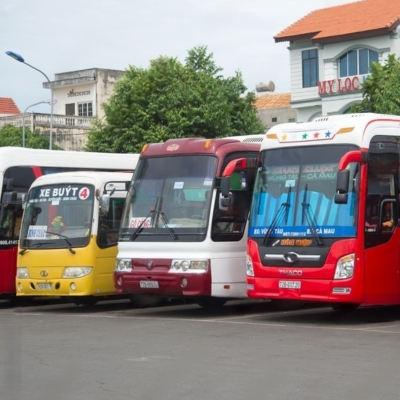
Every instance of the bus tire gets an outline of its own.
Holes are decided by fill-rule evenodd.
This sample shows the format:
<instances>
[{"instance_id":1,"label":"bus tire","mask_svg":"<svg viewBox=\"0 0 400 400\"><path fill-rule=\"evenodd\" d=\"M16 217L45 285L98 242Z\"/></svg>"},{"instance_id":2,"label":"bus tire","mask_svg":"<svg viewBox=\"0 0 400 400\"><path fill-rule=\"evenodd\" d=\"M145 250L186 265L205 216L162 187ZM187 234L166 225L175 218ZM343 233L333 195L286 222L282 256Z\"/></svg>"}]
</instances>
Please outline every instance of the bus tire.
<instances>
[{"instance_id":1,"label":"bus tire","mask_svg":"<svg viewBox=\"0 0 400 400\"><path fill-rule=\"evenodd\" d=\"M345 312L353 311L354 310L358 309L358 308L360 304L356 303L331 303L330 306L334 311Z\"/></svg>"},{"instance_id":2,"label":"bus tire","mask_svg":"<svg viewBox=\"0 0 400 400\"><path fill-rule=\"evenodd\" d=\"M158 295L144 294L130 294L129 297L131 304L135 307L142 308L151 307L155 307L161 304L161 303L163 299L162 297Z\"/></svg>"},{"instance_id":3,"label":"bus tire","mask_svg":"<svg viewBox=\"0 0 400 400\"><path fill-rule=\"evenodd\" d=\"M200 306L204 308L215 308L222 307L227 302L227 298L217 297L205 296L203 297L197 297L195 298L195 302Z\"/></svg>"},{"instance_id":4,"label":"bus tire","mask_svg":"<svg viewBox=\"0 0 400 400\"><path fill-rule=\"evenodd\" d=\"M299 310L303 309L305 305L304 302L295 300L271 300L271 303L274 309L278 311L290 311Z\"/></svg>"},{"instance_id":5,"label":"bus tire","mask_svg":"<svg viewBox=\"0 0 400 400\"><path fill-rule=\"evenodd\" d=\"M85 307L85 306L88 307L94 306L99 300L99 299L93 296L69 296L68 299L70 302L78 306Z\"/></svg>"}]
</instances>

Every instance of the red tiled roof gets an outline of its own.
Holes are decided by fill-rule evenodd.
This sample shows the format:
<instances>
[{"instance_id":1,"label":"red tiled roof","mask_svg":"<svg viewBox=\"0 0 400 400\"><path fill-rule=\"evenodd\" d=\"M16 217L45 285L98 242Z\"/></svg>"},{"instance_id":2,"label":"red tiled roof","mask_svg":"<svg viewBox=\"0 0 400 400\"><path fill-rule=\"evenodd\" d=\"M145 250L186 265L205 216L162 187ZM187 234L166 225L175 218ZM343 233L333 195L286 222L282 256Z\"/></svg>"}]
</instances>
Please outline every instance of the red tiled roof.
<instances>
[{"instance_id":1,"label":"red tiled roof","mask_svg":"<svg viewBox=\"0 0 400 400\"><path fill-rule=\"evenodd\" d=\"M292 41L302 39L312 39L312 43L334 43L346 40L376 36L386 34L394 30L400 23L400 0L361 0L355 2L326 8L313 11L283 30L274 37L275 42Z\"/></svg>"},{"instance_id":2,"label":"red tiled roof","mask_svg":"<svg viewBox=\"0 0 400 400\"><path fill-rule=\"evenodd\" d=\"M9 98L0 97L0 115L15 115L20 114L20 111L16 105L13 99Z\"/></svg>"},{"instance_id":3,"label":"red tiled roof","mask_svg":"<svg viewBox=\"0 0 400 400\"><path fill-rule=\"evenodd\" d=\"M290 100L291 102L291 93L283 93L281 94L272 94L262 95L256 98L255 105L257 110L265 109L284 108L291 108Z\"/></svg>"}]
</instances>

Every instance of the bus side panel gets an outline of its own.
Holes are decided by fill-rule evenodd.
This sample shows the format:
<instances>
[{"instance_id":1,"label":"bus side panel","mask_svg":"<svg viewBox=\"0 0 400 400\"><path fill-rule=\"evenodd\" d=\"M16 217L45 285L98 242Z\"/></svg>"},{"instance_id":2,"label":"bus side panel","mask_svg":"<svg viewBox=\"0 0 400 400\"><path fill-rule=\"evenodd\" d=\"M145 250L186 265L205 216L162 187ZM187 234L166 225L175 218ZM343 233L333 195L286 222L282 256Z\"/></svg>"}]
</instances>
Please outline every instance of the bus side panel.
<instances>
[{"instance_id":1,"label":"bus side panel","mask_svg":"<svg viewBox=\"0 0 400 400\"><path fill-rule=\"evenodd\" d=\"M114 272L117 253L117 245L115 245L110 247L101 249L102 248L98 248L94 251L96 251L93 280L92 295L107 295L115 293L114 278ZM93 244L96 240L94 237Z\"/></svg>"},{"instance_id":2,"label":"bus side panel","mask_svg":"<svg viewBox=\"0 0 400 400\"><path fill-rule=\"evenodd\" d=\"M16 268L17 252L18 248L16 246L0 250L0 294L15 294L15 284Z\"/></svg>"},{"instance_id":3,"label":"bus side panel","mask_svg":"<svg viewBox=\"0 0 400 400\"><path fill-rule=\"evenodd\" d=\"M365 255L365 303L370 304L400 304L400 229L396 229L391 239L387 242L381 245L369 248L364 251Z\"/></svg>"}]
</instances>

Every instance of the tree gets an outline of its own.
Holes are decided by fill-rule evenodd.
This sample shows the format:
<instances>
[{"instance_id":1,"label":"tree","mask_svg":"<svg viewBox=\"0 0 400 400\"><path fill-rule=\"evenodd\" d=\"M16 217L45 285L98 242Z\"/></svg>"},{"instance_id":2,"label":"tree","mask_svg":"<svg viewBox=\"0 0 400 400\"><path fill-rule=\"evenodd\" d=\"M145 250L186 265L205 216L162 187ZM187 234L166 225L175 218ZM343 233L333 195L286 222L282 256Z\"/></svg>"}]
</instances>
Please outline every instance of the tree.
<instances>
[{"instance_id":1,"label":"tree","mask_svg":"<svg viewBox=\"0 0 400 400\"><path fill-rule=\"evenodd\" d=\"M17 127L10 125L6 125L0 129L0 147L8 146L17 147L22 147L22 139L23 135L22 131L22 127ZM42 149L49 149L49 139L45 136L38 130L31 132L29 128L25 128L25 147L31 148ZM57 146L53 145L53 149L61 149Z\"/></svg>"},{"instance_id":2,"label":"tree","mask_svg":"<svg viewBox=\"0 0 400 400\"><path fill-rule=\"evenodd\" d=\"M352 105L351 112L370 112L396 115L400 115L400 59L393 54L388 56L387 62L383 65L376 62L372 63L371 68L371 74L366 80L362 87L363 99L361 103Z\"/></svg>"},{"instance_id":3,"label":"tree","mask_svg":"<svg viewBox=\"0 0 400 400\"><path fill-rule=\"evenodd\" d=\"M148 70L132 66L126 70L123 78L117 83L114 93L103 107L105 114L105 120L94 120L93 129L89 132L88 141L85 150L105 152L135 153L140 152L144 144L152 142L162 142L170 138L199 137L210 138L261 133L265 130L258 118L254 105L255 93L244 94L246 90L240 72L236 72L234 77L225 78L219 73L223 70L215 65L212 53L208 55L206 47L200 46L190 50L184 64L180 63L177 59L163 56L151 61Z\"/></svg>"}]
</instances>

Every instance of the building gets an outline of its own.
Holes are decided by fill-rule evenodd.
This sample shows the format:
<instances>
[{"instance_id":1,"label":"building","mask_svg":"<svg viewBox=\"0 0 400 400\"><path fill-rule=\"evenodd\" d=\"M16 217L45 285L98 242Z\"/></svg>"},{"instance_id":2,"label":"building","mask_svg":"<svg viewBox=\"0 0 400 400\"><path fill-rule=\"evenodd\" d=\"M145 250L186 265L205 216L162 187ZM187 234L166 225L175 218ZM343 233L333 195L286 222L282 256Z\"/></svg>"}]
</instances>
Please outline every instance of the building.
<instances>
[{"instance_id":1,"label":"building","mask_svg":"<svg viewBox=\"0 0 400 400\"><path fill-rule=\"evenodd\" d=\"M115 85L124 75L124 71L95 68L55 74L55 80L50 82L44 82L42 87L53 90L53 95L57 100L53 110L54 114L70 116L89 117L95 117L100 118L104 117L104 113L102 109L101 104L106 102L113 92Z\"/></svg>"},{"instance_id":2,"label":"building","mask_svg":"<svg viewBox=\"0 0 400 400\"><path fill-rule=\"evenodd\" d=\"M13 99L9 98L0 97L0 117L5 116L9 116L16 115L20 114L20 111Z\"/></svg>"},{"instance_id":3,"label":"building","mask_svg":"<svg viewBox=\"0 0 400 400\"><path fill-rule=\"evenodd\" d=\"M112 94L117 81L123 77L125 71L94 68L82 70L55 74L55 81L42 83L44 88L52 89L53 96L56 101L53 105L52 136L53 143L64 150L82 150L87 143L87 132L92 129L92 119L104 117L104 112L101 106ZM20 112L16 106L18 112L0 115L0 128L8 124L19 127L25 124L31 131L39 130L45 135L50 136L50 114Z\"/></svg>"},{"instance_id":4,"label":"building","mask_svg":"<svg viewBox=\"0 0 400 400\"><path fill-rule=\"evenodd\" d=\"M285 93L277 94L273 93L266 94L260 95L256 98L255 106L257 110L257 114L263 125L268 129L277 124L291 122L296 122L297 118L297 110L291 107L291 93Z\"/></svg>"},{"instance_id":5,"label":"building","mask_svg":"<svg viewBox=\"0 0 400 400\"><path fill-rule=\"evenodd\" d=\"M400 22L400 0L362 0L355 2L317 10L313 11L274 36L275 42L289 42L290 60L291 98L291 106L297 109L297 121L302 122L309 121L317 116L326 115L342 114L348 112L353 103L362 101L361 87L363 82L369 74L371 63L376 62L385 63L389 54L400 56L399 26Z\"/></svg>"}]
</instances>

